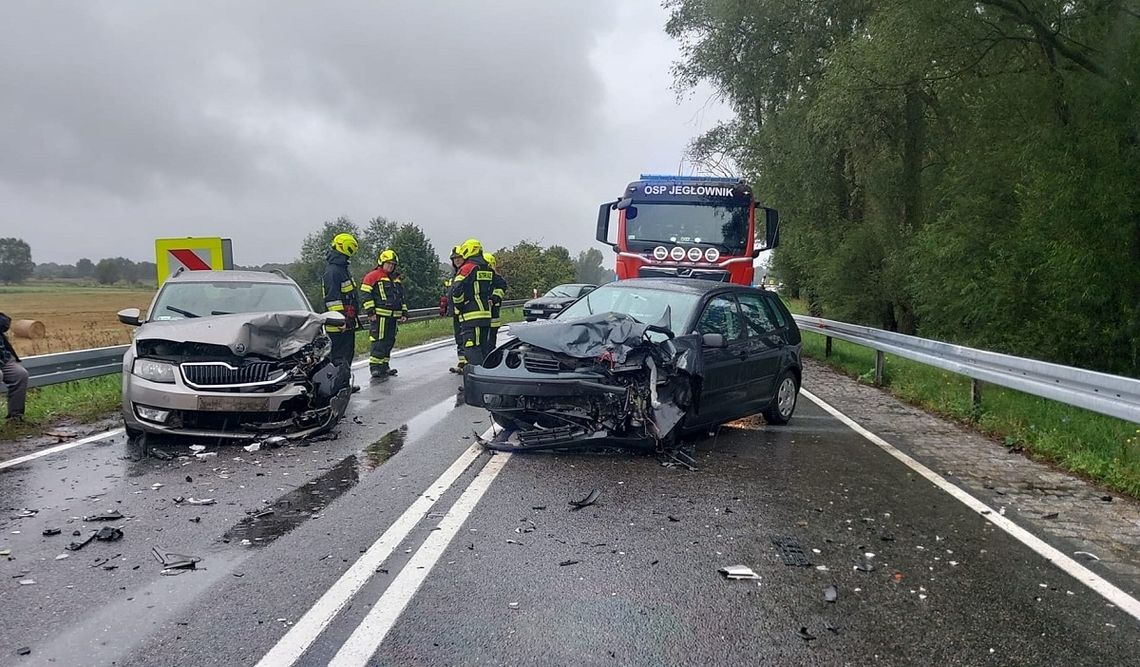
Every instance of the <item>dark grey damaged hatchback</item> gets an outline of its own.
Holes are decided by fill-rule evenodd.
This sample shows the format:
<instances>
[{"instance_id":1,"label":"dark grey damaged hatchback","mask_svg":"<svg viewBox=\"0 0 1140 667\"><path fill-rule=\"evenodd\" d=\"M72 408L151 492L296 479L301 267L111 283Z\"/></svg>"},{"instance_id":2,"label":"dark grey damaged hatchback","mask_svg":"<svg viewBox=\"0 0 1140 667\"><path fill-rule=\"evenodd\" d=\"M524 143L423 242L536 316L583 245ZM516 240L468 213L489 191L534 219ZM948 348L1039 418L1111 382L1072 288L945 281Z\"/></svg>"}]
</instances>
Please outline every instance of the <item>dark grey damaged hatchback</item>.
<instances>
[{"instance_id":1,"label":"dark grey damaged hatchback","mask_svg":"<svg viewBox=\"0 0 1140 667\"><path fill-rule=\"evenodd\" d=\"M786 424L795 409L802 376L801 335L789 311L774 294L758 288L692 279L630 279L604 285L570 305L551 321L511 325L515 338L489 355L483 366L470 369L465 379L465 400L470 405L486 407L499 425L513 427L512 443L502 449L559 448L595 444L672 445L680 435L761 412L769 424Z\"/></svg>"}]
</instances>

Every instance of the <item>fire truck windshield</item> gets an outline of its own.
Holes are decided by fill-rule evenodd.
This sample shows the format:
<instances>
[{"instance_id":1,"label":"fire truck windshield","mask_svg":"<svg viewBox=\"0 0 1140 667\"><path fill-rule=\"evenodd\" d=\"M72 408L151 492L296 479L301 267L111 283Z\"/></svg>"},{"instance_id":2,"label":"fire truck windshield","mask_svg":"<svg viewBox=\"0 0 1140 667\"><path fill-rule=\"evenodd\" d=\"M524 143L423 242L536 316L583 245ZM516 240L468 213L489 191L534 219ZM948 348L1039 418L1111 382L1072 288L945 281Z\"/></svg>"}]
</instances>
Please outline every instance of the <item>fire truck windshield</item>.
<instances>
[{"instance_id":1,"label":"fire truck windshield","mask_svg":"<svg viewBox=\"0 0 1140 667\"><path fill-rule=\"evenodd\" d=\"M627 246L633 251L644 250L663 244L688 244L713 246L728 255L740 256L749 251L749 208L747 204L724 205L685 203L639 203L627 207L625 229Z\"/></svg>"}]
</instances>

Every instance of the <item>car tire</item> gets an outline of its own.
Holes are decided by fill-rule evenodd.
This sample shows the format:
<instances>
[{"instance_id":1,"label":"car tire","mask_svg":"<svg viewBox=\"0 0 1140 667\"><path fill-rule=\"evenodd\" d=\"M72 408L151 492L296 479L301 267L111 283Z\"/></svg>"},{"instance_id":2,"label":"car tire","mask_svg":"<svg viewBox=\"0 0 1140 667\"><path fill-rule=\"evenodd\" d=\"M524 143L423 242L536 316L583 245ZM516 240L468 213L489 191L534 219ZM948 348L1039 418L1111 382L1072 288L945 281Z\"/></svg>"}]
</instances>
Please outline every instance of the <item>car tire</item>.
<instances>
[{"instance_id":1,"label":"car tire","mask_svg":"<svg viewBox=\"0 0 1140 667\"><path fill-rule=\"evenodd\" d=\"M773 425L780 425L785 424L791 419L798 401L799 383L796 375L790 371L784 371L780 376L776 386L776 394L772 401L762 412L767 423Z\"/></svg>"}]
</instances>

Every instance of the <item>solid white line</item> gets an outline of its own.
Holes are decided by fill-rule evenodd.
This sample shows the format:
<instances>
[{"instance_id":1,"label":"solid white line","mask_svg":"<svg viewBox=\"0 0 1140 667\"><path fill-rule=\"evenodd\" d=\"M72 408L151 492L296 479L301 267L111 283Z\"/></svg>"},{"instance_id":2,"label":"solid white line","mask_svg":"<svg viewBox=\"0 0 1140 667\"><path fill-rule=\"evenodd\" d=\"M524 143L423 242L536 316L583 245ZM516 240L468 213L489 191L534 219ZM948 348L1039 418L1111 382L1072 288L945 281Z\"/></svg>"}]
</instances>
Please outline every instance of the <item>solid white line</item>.
<instances>
[{"instance_id":1,"label":"solid white line","mask_svg":"<svg viewBox=\"0 0 1140 667\"><path fill-rule=\"evenodd\" d=\"M31 454L0 462L0 469L4 469L46 456L64 451L87 444L109 438L124 433L124 428L119 428L89 436L73 442L57 445Z\"/></svg>"},{"instance_id":2,"label":"solid white line","mask_svg":"<svg viewBox=\"0 0 1140 667\"><path fill-rule=\"evenodd\" d=\"M1126 593L1076 561L1023 528L887 442L805 389L801 389L801 393L839 420L941 489L946 492L1025 545L1136 619L1140 621L1140 601Z\"/></svg>"},{"instance_id":3,"label":"solid white line","mask_svg":"<svg viewBox=\"0 0 1140 667\"><path fill-rule=\"evenodd\" d=\"M510 458L511 453L496 453L478 474L447 514L439 521L438 530L431 532L421 547L411 558L329 664L330 667L362 667L368 663L409 602L418 590L491 484Z\"/></svg>"},{"instance_id":4,"label":"solid white line","mask_svg":"<svg viewBox=\"0 0 1140 667\"><path fill-rule=\"evenodd\" d=\"M436 502L481 453L483 447L476 443L463 452L449 468L422 494L409 507L321 597L258 663L258 667L284 667L297 661L335 617L423 518Z\"/></svg>"}]
</instances>

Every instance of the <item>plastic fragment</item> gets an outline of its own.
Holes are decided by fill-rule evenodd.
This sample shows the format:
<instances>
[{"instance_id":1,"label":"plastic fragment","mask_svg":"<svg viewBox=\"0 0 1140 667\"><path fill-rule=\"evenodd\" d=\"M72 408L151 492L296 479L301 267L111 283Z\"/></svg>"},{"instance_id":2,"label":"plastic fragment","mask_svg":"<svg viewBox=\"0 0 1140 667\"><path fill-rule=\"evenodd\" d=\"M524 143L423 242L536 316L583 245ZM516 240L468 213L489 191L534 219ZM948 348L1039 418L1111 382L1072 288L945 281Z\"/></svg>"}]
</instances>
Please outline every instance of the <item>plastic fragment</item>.
<instances>
[{"instance_id":1,"label":"plastic fragment","mask_svg":"<svg viewBox=\"0 0 1140 667\"><path fill-rule=\"evenodd\" d=\"M84 522L105 521L114 521L123 519L122 514L117 510L109 510L100 514L91 516L84 516Z\"/></svg>"},{"instance_id":2,"label":"plastic fragment","mask_svg":"<svg viewBox=\"0 0 1140 667\"><path fill-rule=\"evenodd\" d=\"M575 511L595 504L599 497L601 492L597 489L593 489L588 496L581 500L577 501L570 501L569 504L574 506L571 511Z\"/></svg>"},{"instance_id":3,"label":"plastic fragment","mask_svg":"<svg viewBox=\"0 0 1140 667\"><path fill-rule=\"evenodd\" d=\"M261 447L261 442L255 442L251 444L243 447L243 450L250 453L259 451Z\"/></svg>"},{"instance_id":4,"label":"plastic fragment","mask_svg":"<svg viewBox=\"0 0 1140 667\"><path fill-rule=\"evenodd\" d=\"M1090 561L1098 561L1101 559L1091 552L1083 551L1076 551L1073 556L1081 556Z\"/></svg>"},{"instance_id":5,"label":"plastic fragment","mask_svg":"<svg viewBox=\"0 0 1140 667\"><path fill-rule=\"evenodd\" d=\"M121 529L113 527L103 527L94 535L95 539L101 541L117 541L123 537L123 533Z\"/></svg>"},{"instance_id":6,"label":"plastic fragment","mask_svg":"<svg viewBox=\"0 0 1140 667\"><path fill-rule=\"evenodd\" d=\"M45 536L53 536L60 535L62 531L60 528L48 528L43 530L42 535Z\"/></svg>"},{"instance_id":7,"label":"plastic fragment","mask_svg":"<svg viewBox=\"0 0 1140 667\"><path fill-rule=\"evenodd\" d=\"M824 593L825 601L829 603L835 603L838 598L838 592L837 587L833 585L825 589Z\"/></svg>"},{"instance_id":8,"label":"plastic fragment","mask_svg":"<svg viewBox=\"0 0 1140 667\"><path fill-rule=\"evenodd\" d=\"M806 641L811 641L816 639L816 636L812 635L808 630L807 626L802 626L799 632L800 637Z\"/></svg>"},{"instance_id":9,"label":"plastic fragment","mask_svg":"<svg viewBox=\"0 0 1140 667\"><path fill-rule=\"evenodd\" d=\"M736 565L723 567L718 570L726 579L735 580L756 580L762 578L751 569L743 565Z\"/></svg>"},{"instance_id":10,"label":"plastic fragment","mask_svg":"<svg viewBox=\"0 0 1140 667\"><path fill-rule=\"evenodd\" d=\"M25 656L31 654L31 647L21 647L17 649L16 654L21 656Z\"/></svg>"},{"instance_id":11,"label":"plastic fragment","mask_svg":"<svg viewBox=\"0 0 1140 667\"><path fill-rule=\"evenodd\" d=\"M212 505L216 504L216 500L211 498L209 499L196 499L192 497L184 501L188 504L193 505Z\"/></svg>"},{"instance_id":12,"label":"plastic fragment","mask_svg":"<svg viewBox=\"0 0 1140 667\"><path fill-rule=\"evenodd\" d=\"M563 567L577 564L581 561L575 560L564 560L566 561L562 561L559 565Z\"/></svg>"}]
</instances>

